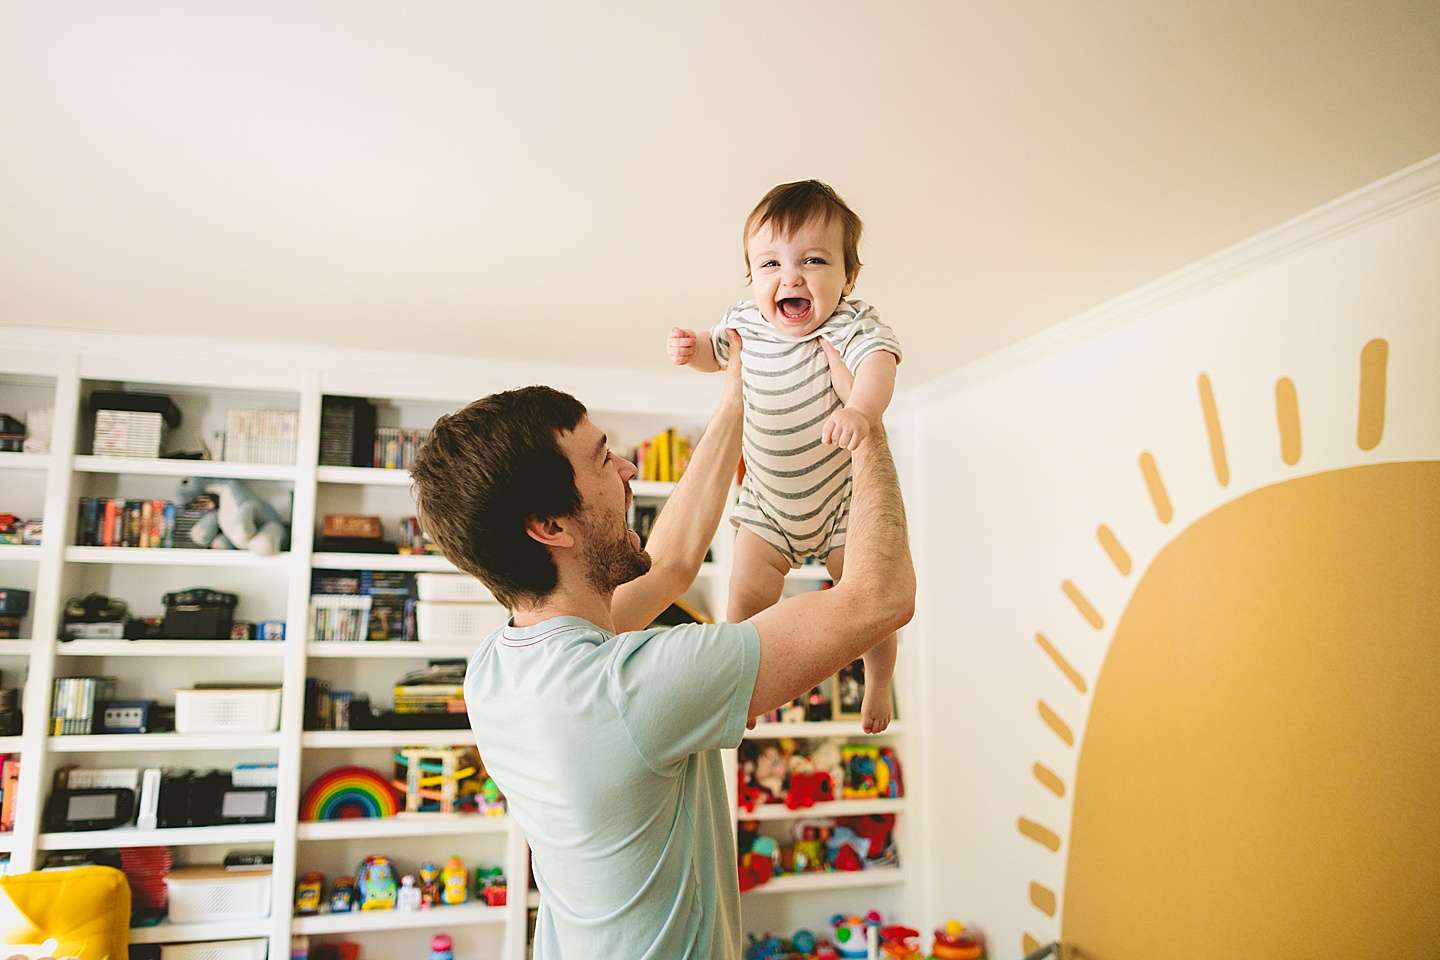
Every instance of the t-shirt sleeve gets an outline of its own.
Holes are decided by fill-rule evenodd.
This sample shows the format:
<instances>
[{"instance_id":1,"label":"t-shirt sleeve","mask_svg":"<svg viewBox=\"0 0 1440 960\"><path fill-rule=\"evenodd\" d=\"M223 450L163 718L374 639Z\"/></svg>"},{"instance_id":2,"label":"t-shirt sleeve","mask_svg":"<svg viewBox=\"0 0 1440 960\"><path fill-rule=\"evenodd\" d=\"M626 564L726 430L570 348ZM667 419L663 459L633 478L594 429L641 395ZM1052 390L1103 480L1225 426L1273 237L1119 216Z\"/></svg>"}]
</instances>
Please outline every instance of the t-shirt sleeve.
<instances>
[{"instance_id":1,"label":"t-shirt sleeve","mask_svg":"<svg viewBox=\"0 0 1440 960\"><path fill-rule=\"evenodd\" d=\"M833 336L827 337L841 354L848 368L854 372L865 358L880 350L885 350L894 354L898 363L903 356L898 339L892 328L881 321L877 311L867 304L847 323L837 326Z\"/></svg>"},{"instance_id":2,"label":"t-shirt sleeve","mask_svg":"<svg viewBox=\"0 0 1440 960\"><path fill-rule=\"evenodd\" d=\"M669 775L685 757L702 750L737 747L743 736L759 663L759 636L752 624L693 624L621 634L610 641L612 689L616 708L641 758L658 774Z\"/></svg>"},{"instance_id":3,"label":"t-shirt sleeve","mask_svg":"<svg viewBox=\"0 0 1440 960\"><path fill-rule=\"evenodd\" d=\"M728 329L737 329L737 319L734 307L728 309L721 321L709 331L714 356L720 369L726 369L728 365L729 344Z\"/></svg>"}]
</instances>

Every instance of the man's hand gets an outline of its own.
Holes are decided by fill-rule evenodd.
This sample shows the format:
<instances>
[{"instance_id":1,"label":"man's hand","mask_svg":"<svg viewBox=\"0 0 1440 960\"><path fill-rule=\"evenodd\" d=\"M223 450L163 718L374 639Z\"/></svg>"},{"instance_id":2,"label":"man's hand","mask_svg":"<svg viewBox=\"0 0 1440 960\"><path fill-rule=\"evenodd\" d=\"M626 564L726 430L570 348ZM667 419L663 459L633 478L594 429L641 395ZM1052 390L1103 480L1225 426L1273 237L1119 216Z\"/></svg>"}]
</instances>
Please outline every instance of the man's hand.
<instances>
[{"instance_id":1,"label":"man's hand","mask_svg":"<svg viewBox=\"0 0 1440 960\"><path fill-rule=\"evenodd\" d=\"M842 407L831 414L822 427L822 443L845 448L852 451L856 450L869 434L871 426L867 418L862 414L849 408Z\"/></svg>"},{"instance_id":2,"label":"man's hand","mask_svg":"<svg viewBox=\"0 0 1440 960\"><path fill-rule=\"evenodd\" d=\"M667 342L667 350L670 361L677 365L690 365L696 357L697 343L696 331L673 327L670 332Z\"/></svg>"},{"instance_id":3,"label":"man's hand","mask_svg":"<svg viewBox=\"0 0 1440 960\"><path fill-rule=\"evenodd\" d=\"M727 330L729 346L728 351L729 361L727 366L722 399L737 403L741 402L743 385L741 356L742 357L742 337L736 329Z\"/></svg>"}]
</instances>

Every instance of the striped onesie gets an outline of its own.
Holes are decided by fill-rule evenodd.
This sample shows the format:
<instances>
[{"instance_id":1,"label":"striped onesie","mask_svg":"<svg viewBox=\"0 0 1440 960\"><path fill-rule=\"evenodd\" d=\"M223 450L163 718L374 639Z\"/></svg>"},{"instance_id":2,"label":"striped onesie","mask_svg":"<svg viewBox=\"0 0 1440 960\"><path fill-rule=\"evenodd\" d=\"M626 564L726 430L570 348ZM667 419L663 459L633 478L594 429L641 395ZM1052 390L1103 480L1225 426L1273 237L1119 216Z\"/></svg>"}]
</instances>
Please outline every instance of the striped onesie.
<instances>
[{"instance_id":1,"label":"striped onesie","mask_svg":"<svg viewBox=\"0 0 1440 960\"><path fill-rule=\"evenodd\" d=\"M832 386L828 363L818 338L829 340L853 373L863 359L878 350L888 350L899 359L902 352L891 328L881 322L874 308L860 300L842 298L833 314L819 328L802 338L785 337L765 320L752 299L730 306L722 322L710 331L713 352L721 368L728 366L728 329L737 329L743 340L744 456L746 470L731 523L748 528L772 545L796 568L810 557L822 559L844 543L851 486L851 451L821 443L824 421L842 404Z\"/></svg>"}]
</instances>

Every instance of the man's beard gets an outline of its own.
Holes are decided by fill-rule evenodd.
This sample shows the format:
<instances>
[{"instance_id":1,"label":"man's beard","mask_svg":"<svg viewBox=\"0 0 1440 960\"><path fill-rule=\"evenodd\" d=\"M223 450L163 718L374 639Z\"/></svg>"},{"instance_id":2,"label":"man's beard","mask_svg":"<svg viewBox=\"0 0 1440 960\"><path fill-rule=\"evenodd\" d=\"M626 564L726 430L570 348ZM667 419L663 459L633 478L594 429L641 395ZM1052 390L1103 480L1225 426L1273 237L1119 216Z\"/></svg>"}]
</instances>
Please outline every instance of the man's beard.
<instances>
[{"instance_id":1,"label":"man's beard","mask_svg":"<svg viewBox=\"0 0 1440 960\"><path fill-rule=\"evenodd\" d=\"M596 524L590 516L581 520L585 538L581 556L585 562L586 576L591 585L602 592L611 592L619 586L636 579L649 571L652 564L651 556L631 543L629 529L620 523L617 535L614 524Z\"/></svg>"}]
</instances>

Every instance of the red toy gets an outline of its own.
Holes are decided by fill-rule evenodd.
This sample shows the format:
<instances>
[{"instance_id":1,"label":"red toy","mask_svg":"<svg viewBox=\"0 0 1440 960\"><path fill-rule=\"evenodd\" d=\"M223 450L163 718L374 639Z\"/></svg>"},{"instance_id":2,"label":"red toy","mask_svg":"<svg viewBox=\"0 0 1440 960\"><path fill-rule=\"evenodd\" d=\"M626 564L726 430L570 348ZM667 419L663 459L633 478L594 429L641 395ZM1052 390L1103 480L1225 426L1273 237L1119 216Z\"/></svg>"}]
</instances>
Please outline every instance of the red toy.
<instances>
[{"instance_id":1,"label":"red toy","mask_svg":"<svg viewBox=\"0 0 1440 960\"><path fill-rule=\"evenodd\" d=\"M791 772L788 777L785 799L785 806L791 810L811 807L818 802L828 802L835 799L832 779L828 773L821 771L808 773Z\"/></svg>"},{"instance_id":2,"label":"red toy","mask_svg":"<svg viewBox=\"0 0 1440 960\"><path fill-rule=\"evenodd\" d=\"M918 940L920 932L916 929L900 925L890 925L879 928L880 954L887 958L905 958L918 956L920 949Z\"/></svg>"},{"instance_id":3,"label":"red toy","mask_svg":"<svg viewBox=\"0 0 1440 960\"><path fill-rule=\"evenodd\" d=\"M978 960L985 954L983 937L979 932L967 928L957 920L949 920L943 928L935 929L931 955L934 960Z\"/></svg>"}]
</instances>

